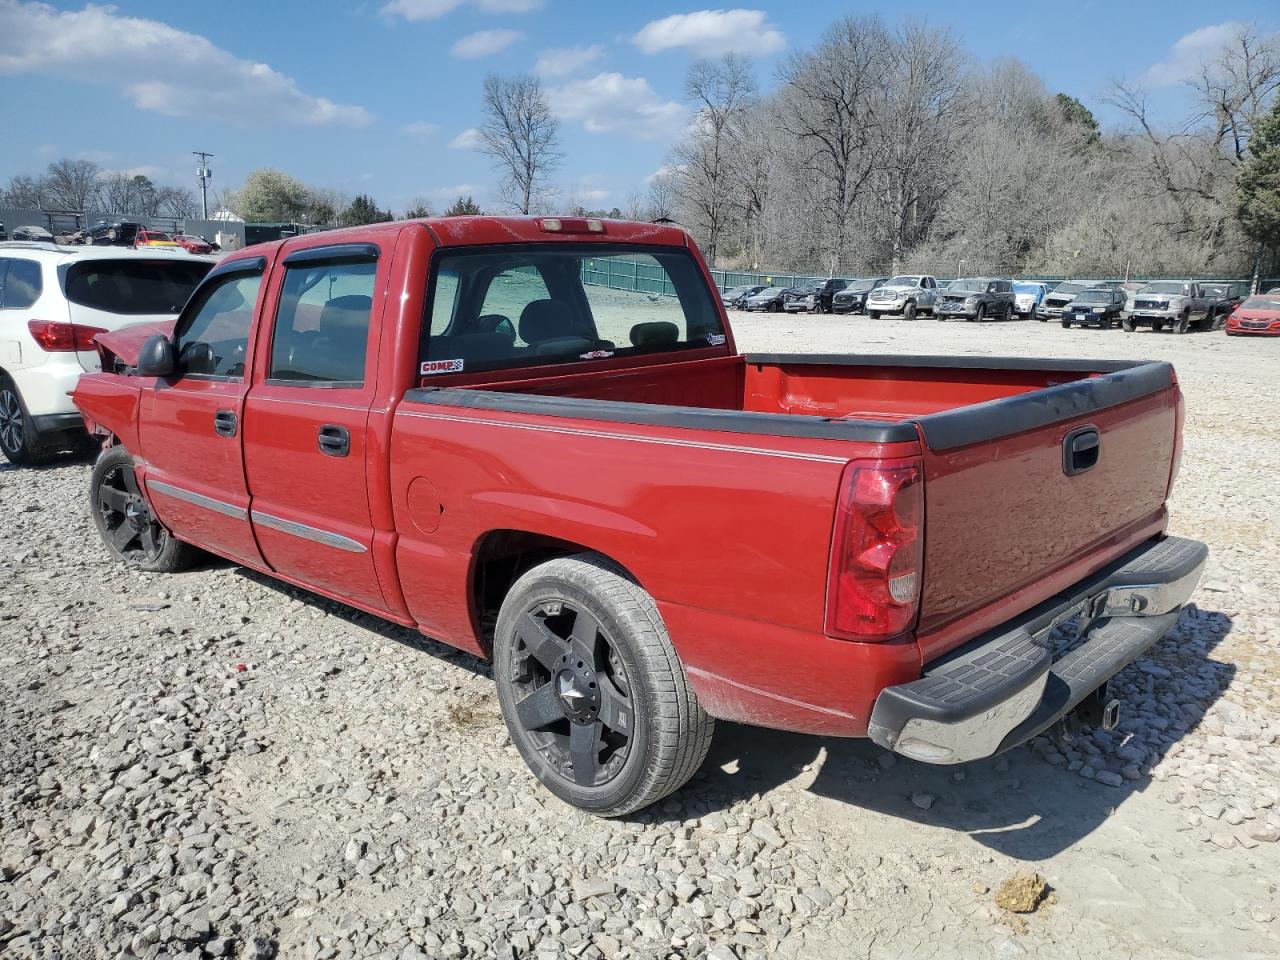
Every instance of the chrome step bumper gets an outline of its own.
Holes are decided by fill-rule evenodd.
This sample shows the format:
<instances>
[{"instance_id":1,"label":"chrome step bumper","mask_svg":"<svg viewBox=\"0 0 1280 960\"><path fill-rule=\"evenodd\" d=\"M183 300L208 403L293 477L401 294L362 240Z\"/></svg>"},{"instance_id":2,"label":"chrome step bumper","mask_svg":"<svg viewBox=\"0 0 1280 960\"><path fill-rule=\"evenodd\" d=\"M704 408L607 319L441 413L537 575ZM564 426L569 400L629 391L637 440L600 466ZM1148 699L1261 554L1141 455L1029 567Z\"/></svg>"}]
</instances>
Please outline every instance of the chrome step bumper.
<instances>
[{"instance_id":1,"label":"chrome step bumper","mask_svg":"<svg viewBox=\"0 0 1280 960\"><path fill-rule=\"evenodd\" d=\"M1170 629L1200 580L1208 549L1200 542L1171 537L1150 541L1093 576L926 667L921 679L884 689L876 700L869 725L869 737L882 746L926 763L953 764L991 756L1031 739L1076 707L1083 699L1144 653ZM1055 627L1078 615L1085 640L1055 662L1048 640Z\"/></svg>"}]
</instances>

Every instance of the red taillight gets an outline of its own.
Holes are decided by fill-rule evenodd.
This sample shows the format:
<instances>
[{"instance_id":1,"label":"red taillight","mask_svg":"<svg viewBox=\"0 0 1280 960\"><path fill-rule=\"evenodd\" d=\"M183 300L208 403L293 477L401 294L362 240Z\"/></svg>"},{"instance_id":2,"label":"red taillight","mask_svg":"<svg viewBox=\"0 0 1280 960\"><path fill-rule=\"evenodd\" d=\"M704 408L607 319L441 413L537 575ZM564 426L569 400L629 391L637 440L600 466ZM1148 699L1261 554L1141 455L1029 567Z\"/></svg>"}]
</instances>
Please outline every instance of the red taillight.
<instances>
[{"instance_id":1,"label":"red taillight","mask_svg":"<svg viewBox=\"0 0 1280 960\"><path fill-rule=\"evenodd\" d=\"M918 611L923 553L923 471L918 458L849 465L842 479L832 544L827 593L826 633L849 640L887 640L911 629Z\"/></svg>"},{"instance_id":2,"label":"red taillight","mask_svg":"<svg viewBox=\"0 0 1280 960\"><path fill-rule=\"evenodd\" d=\"M99 334L108 332L105 329L63 322L31 320L28 324L29 331L40 347L47 352L73 352L94 350L94 338Z\"/></svg>"}]
</instances>

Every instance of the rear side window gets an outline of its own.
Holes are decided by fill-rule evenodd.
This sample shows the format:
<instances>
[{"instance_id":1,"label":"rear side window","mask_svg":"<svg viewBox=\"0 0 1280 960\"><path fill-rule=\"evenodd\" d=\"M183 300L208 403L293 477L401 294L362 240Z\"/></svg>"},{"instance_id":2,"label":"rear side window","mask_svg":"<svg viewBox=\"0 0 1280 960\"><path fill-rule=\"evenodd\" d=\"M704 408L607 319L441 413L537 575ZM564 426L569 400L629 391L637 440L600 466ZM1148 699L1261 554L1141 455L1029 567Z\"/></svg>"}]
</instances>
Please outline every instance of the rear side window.
<instances>
[{"instance_id":1,"label":"rear side window","mask_svg":"<svg viewBox=\"0 0 1280 960\"><path fill-rule=\"evenodd\" d=\"M32 306L40 296L42 291L41 269L38 262L24 259L9 258L0 262L0 308L9 309L20 309Z\"/></svg>"},{"instance_id":2,"label":"rear side window","mask_svg":"<svg viewBox=\"0 0 1280 960\"><path fill-rule=\"evenodd\" d=\"M440 254L434 264L432 293L421 358L421 375L519 367L718 346L726 342L718 312L698 265L685 249L622 246L525 244Z\"/></svg>"},{"instance_id":3,"label":"rear side window","mask_svg":"<svg viewBox=\"0 0 1280 960\"><path fill-rule=\"evenodd\" d=\"M236 273L211 284L198 294L199 302L193 305L195 309L185 314L175 335L180 370L186 375L240 380L244 378L248 338L261 281L260 273Z\"/></svg>"},{"instance_id":4,"label":"rear side window","mask_svg":"<svg viewBox=\"0 0 1280 960\"><path fill-rule=\"evenodd\" d=\"M64 282L66 298L73 304L95 310L122 315L172 315L180 312L195 288L212 267L211 263L200 261L125 259L89 259L71 265L66 272Z\"/></svg>"},{"instance_id":5,"label":"rear side window","mask_svg":"<svg viewBox=\"0 0 1280 960\"><path fill-rule=\"evenodd\" d=\"M301 265L287 268L274 329L269 380L300 385L330 385L357 386L363 384L376 268L376 262L357 262Z\"/></svg>"}]
</instances>

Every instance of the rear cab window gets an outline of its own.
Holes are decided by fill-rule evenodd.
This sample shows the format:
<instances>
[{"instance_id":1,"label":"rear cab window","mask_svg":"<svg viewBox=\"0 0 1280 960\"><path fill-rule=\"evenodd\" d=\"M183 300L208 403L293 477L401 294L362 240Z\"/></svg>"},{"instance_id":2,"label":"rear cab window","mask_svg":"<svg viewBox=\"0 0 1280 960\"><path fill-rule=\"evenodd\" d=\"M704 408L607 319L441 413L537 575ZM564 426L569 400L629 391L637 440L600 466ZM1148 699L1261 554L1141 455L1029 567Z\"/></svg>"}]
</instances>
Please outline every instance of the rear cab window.
<instances>
[{"instance_id":1,"label":"rear cab window","mask_svg":"<svg viewBox=\"0 0 1280 960\"><path fill-rule=\"evenodd\" d=\"M694 258L684 248L551 244L519 244L438 252L434 261L418 369L424 381L434 374L495 370L691 350L724 345L727 339L710 291Z\"/></svg>"},{"instance_id":2,"label":"rear cab window","mask_svg":"<svg viewBox=\"0 0 1280 960\"><path fill-rule=\"evenodd\" d=\"M172 315L180 312L195 288L210 270L214 264L203 261L92 258L73 263L65 269L63 276L64 293L70 303L93 310L121 315Z\"/></svg>"},{"instance_id":3,"label":"rear cab window","mask_svg":"<svg viewBox=\"0 0 1280 960\"><path fill-rule=\"evenodd\" d=\"M363 386L377 263L374 259L353 262L287 265L273 332L271 359L266 382L296 386Z\"/></svg>"}]
</instances>

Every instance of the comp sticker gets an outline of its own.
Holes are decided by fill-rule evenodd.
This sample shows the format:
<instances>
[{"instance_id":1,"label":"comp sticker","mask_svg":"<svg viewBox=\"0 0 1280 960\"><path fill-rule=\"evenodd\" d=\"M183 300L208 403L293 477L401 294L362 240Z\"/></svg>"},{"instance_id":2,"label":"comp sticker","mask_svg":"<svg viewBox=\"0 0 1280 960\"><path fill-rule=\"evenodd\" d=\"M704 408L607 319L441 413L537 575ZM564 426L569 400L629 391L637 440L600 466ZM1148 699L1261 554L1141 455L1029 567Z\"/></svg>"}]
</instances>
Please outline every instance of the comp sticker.
<instances>
[{"instance_id":1,"label":"comp sticker","mask_svg":"<svg viewBox=\"0 0 1280 960\"><path fill-rule=\"evenodd\" d=\"M423 362L420 367L420 375L428 375L445 374L462 372L464 368L464 359L450 359L448 360L433 360Z\"/></svg>"},{"instance_id":2,"label":"comp sticker","mask_svg":"<svg viewBox=\"0 0 1280 960\"><path fill-rule=\"evenodd\" d=\"M726 336L723 334L708 333L706 337L708 343L713 346L723 345L726 341Z\"/></svg>"}]
</instances>

